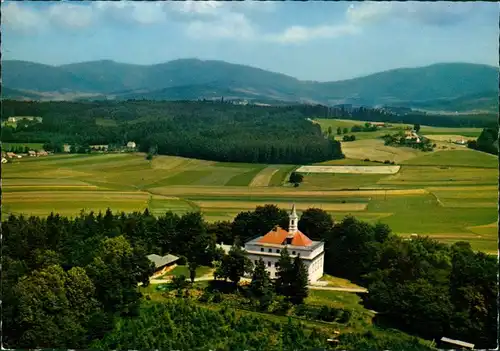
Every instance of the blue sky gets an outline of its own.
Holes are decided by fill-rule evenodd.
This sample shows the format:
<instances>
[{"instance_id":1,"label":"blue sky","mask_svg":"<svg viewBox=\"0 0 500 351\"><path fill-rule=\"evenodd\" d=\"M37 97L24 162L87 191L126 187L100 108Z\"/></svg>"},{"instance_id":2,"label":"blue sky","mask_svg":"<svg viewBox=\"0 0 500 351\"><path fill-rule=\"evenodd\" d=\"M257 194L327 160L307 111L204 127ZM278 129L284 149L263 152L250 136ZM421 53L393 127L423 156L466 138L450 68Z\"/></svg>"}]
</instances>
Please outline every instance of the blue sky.
<instances>
[{"instance_id":1,"label":"blue sky","mask_svg":"<svg viewBox=\"0 0 500 351\"><path fill-rule=\"evenodd\" d=\"M104 59L137 64L153 64L180 58L213 59L248 65L286 74L305 80L327 81L345 79L394 68L423 66L440 62L466 62L498 65L498 24L499 4L479 2L456 3L442 2L328 2L320 1L298 2L215 2L211 1L141 2L16 2L4 1L2 5L2 59L18 59L54 65Z\"/></svg>"}]
</instances>

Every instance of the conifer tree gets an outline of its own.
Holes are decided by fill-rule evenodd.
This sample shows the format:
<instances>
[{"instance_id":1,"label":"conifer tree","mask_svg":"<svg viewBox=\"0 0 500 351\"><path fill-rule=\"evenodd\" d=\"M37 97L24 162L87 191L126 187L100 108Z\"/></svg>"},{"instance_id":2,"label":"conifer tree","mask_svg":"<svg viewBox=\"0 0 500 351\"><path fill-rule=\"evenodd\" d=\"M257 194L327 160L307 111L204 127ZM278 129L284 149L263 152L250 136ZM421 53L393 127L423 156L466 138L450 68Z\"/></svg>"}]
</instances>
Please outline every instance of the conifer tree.
<instances>
[{"instance_id":1,"label":"conifer tree","mask_svg":"<svg viewBox=\"0 0 500 351\"><path fill-rule=\"evenodd\" d=\"M290 301L294 304L300 304L304 302L308 295L308 273L306 268L304 264L300 258L300 254L294 258L292 268L291 277L294 277L291 281L290 288L290 293L289 297Z\"/></svg>"},{"instance_id":2,"label":"conifer tree","mask_svg":"<svg viewBox=\"0 0 500 351\"><path fill-rule=\"evenodd\" d=\"M261 308L266 309L270 304L272 300L272 296L271 281L269 273L266 269L264 262L261 257L256 265L252 276L252 280L250 284L250 291L253 297L255 297L259 300Z\"/></svg>"},{"instance_id":3,"label":"conifer tree","mask_svg":"<svg viewBox=\"0 0 500 351\"><path fill-rule=\"evenodd\" d=\"M277 278L275 283L276 291L279 295L290 296L290 292L291 282L294 279L292 275L292 270L293 268L292 261L286 248L284 248L281 252L278 262L277 273L276 271Z\"/></svg>"}]
</instances>

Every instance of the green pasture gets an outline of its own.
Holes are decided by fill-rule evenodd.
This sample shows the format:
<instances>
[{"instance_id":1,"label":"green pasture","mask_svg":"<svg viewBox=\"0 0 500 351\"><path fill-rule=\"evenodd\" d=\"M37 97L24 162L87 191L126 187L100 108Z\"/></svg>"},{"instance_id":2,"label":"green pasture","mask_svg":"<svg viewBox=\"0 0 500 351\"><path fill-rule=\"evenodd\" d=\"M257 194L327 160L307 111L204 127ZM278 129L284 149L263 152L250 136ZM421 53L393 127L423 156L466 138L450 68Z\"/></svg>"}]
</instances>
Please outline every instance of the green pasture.
<instances>
[{"instance_id":1,"label":"green pasture","mask_svg":"<svg viewBox=\"0 0 500 351\"><path fill-rule=\"evenodd\" d=\"M173 276L179 276L183 275L188 278L190 277L190 274L188 266L184 265L176 265L171 271L167 272L164 276L160 277L160 279L165 279L166 277ZM196 270L196 277L200 277L204 276L208 274L212 271L212 268L205 266L198 266Z\"/></svg>"},{"instance_id":2,"label":"green pasture","mask_svg":"<svg viewBox=\"0 0 500 351\"><path fill-rule=\"evenodd\" d=\"M348 214L372 223L380 221L389 225L394 232L403 235L414 233L431 236L445 242L469 240L475 249L496 252L498 178L497 159L493 156L474 151L464 150L446 150L418 154L403 161L400 171L393 175L355 174L305 174L303 183L296 189L285 182L297 165L267 165L214 162L169 156L159 156L148 162L142 154L55 155L42 158L25 158L2 166L2 216L12 213L44 216L54 212L69 216L77 216L81 210L105 211L108 207L115 211L142 211L147 208L157 217L170 210L178 214L201 210L207 221L232 220L239 212L253 210L256 206L271 203L288 210L293 202L300 212L311 207L322 208L339 221ZM334 165L379 165L357 159L345 159L326 163Z\"/></svg>"},{"instance_id":3,"label":"green pasture","mask_svg":"<svg viewBox=\"0 0 500 351\"><path fill-rule=\"evenodd\" d=\"M417 157L403 161L402 164L411 165L434 166L432 165L441 166L455 166L464 167L487 168L493 168L498 169L498 158L493 155L465 148L460 150L445 150L422 154Z\"/></svg>"}]
</instances>

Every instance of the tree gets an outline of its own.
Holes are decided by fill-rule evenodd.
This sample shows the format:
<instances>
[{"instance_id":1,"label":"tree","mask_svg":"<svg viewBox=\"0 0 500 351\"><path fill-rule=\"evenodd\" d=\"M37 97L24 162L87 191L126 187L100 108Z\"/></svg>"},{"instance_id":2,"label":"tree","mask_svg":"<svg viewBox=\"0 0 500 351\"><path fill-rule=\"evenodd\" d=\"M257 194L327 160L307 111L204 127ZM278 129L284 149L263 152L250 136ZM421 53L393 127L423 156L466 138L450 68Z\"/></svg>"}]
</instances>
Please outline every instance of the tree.
<instances>
[{"instance_id":1,"label":"tree","mask_svg":"<svg viewBox=\"0 0 500 351\"><path fill-rule=\"evenodd\" d=\"M331 135L333 131L331 126L329 126L327 132L329 137Z\"/></svg>"},{"instance_id":2,"label":"tree","mask_svg":"<svg viewBox=\"0 0 500 351\"><path fill-rule=\"evenodd\" d=\"M303 212L300 218L298 225L299 230L306 234L310 238L313 240L323 240L327 238L334 226L334 222L330 214L323 210L318 208L309 208Z\"/></svg>"},{"instance_id":3,"label":"tree","mask_svg":"<svg viewBox=\"0 0 500 351\"><path fill-rule=\"evenodd\" d=\"M98 299L107 311L126 315L138 313L138 309L140 301L141 293L137 292L137 285L154 272L154 266L143 253L139 254L122 235L115 238L108 238L103 240L97 255L86 269L96 288L96 294Z\"/></svg>"},{"instance_id":4,"label":"tree","mask_svg":"<svg viewBox=\"0 0 500 351\"><path fill-rule=\"evenodd\" d=\"M239 245L238 239L227 255L224 256L220 265L214 274L216 278L229 279L237 285L242 277L247 273L251 273L253 268L253 264Z\"/></svg>"},{"instance_id":5,"label":"tree","mask_svg":"<svg viewBox=\"0 0 500 351\"><path fill-rule=\"evenodd\" d=\"M292 267L291 276L293 278L290 283L290 293L289 300L294 304L300 304L304 302L308 295L308 274L307 269L301 259L300 260L300 254L294 258Z\"/></svg>"},{"instance_id":6,"label":"tree","mask_svg":"<svg viewBox=\"0 0 500 351\"><path fill-rule=\"evenodd\" d=\"M297 185L301 183L302 183L303 179L303 175L297 172L292 172L290 175L289 182Z\"/></svg>"},{"instance_id":7,"label":"tree","mask_svg":"<svg viewBox=\"0 0 500 351\"><path fill-rule=\"evenodd\" d=\"M251 295L259 300L261 308L266 309L270 304L272 300L272 286L270 276L268 271L267 271L263 260L261 257L255 266L252 276L252 280L250 284L249 288Z\"/></svg>"},{"instance_id":8,"label":"tree","mask_svg":"<svg viewBox=\"0 0 500 351\"><path fill-rule=\"evenodd\" d=\"M190 277L191 283L194 283L196 276L196 270L198 267L198 263L197 265L196 261L189 261L188 264L188 268L190 273Z\"/></svg>"},{"instance_id":9,"label":"tree","mask_svg":"<svg viewBox=\"0 0 500 351\"><path fill-rule=\"evenodd\" d=\"M15 318L17 327L21 333L18 340L9 340L9 346L20 348L84 348L89 344L86 336L91 316L98 311L98 304L94 296L94 287L91 281L82 268L76 267L66 272L59 266L55 265L34 272L32 276L27 276L20 280L14 288L16 298L17 314Z\"/></svg>"},{"instance_id":10,"label":"tree","mask_svg":"<svg viewBox=\"0 0 500 351\"><path fill-rule=\"evenodd\" d=\"M267 205L263 206L257 206L255 211L240 212L235 218L232 224L232 233L233 237L239 237L242 242L246 242L248 240L267 233L277 225L279 225L283 228L287 229L288 226L289 216L286 210L281 209L275 205Z\"/></svg>"},{"instance_id":11,"label":"tree","mask_svg":"<svg viewBox=\"0 0 500 351\"><path fill-rule=\"evenodd\" d=\"M348 132L348 128L344 127L346 128L343 128L343 134L347 134Z\"/></svg>"},{"instance_id":12,"label":"tree","mask_svg":"<svg viewBox=\"0 0 500 351\"><path fill-rule=\"evenodd\" d=\"M341 135L342 134L342 130L341 127L337 127L337 135Z\"/></svg>"},{"instance_id":13,"label":"tree","mask_svg":"<svg viewBox=\"0 0 500 351\"><path fill-rule=\"evenodd\" d=\"M288 297L292 294L291 288L292 280L294 279L293 275L293 266L292 261L286 247L281 250L280 257L277 263L277 267L275 285L276 290L277 294L282 295Z\"/></svg>"},{"instance_id":14,"label":"tree","mask_svg":"<svg viewBox=\"0 0 500 351\"><path fill-rule=\"evenodd\" d=\"M417 133L419 132L421 127L420 128L420 124L416 123L418 124L415 124L413 128L416 133Z\"/></svg>"}]
</instances>

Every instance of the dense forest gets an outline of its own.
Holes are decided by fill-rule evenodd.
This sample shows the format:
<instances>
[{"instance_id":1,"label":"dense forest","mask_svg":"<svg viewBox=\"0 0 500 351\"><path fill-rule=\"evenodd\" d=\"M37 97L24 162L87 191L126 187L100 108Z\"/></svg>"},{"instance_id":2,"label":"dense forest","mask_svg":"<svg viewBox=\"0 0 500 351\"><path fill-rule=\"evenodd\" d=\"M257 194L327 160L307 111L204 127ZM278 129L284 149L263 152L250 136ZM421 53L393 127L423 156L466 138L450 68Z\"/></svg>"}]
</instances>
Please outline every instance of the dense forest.
<instances>
[{"instance_id":1,"label":"dense forest","mask_svg":"<svg viewBox=\"0 0 500 351\"><path fill-rule=\"evenodd\" d=\"M153 151L162 154L231 162L300 164L343 158L339 142L324 136L319 125L310 122L305 119L313 116L314 111L300 106L278 107L254 106L243 106L220 102L187 101L181 102L159 102L143 101L82 103L56 102L39 103L30 102L4 101L3 112L4 120L11 116L39 116L43 118L42 123L24 122L14 127L5 126L2 131L2 142L47 142L85 145L100 144L117 144L124 145L129 141L135 141L143 152Z\"/></svg>"},{"instance_id":2,"label":"dense forest","mask_svg":"<svg viewBox=\"0 0 500 351\"><path fill-rule=\"evenodd\" d=\"M305 332L293 322L289 325L274 324L248 317L236 316L232 310L207 310L185 302L177 303L175 297L164 305L155 307L153 301L145 301L136 288L140 282L146 287L154 268L145 255L171 253L182 257L192 266L221 264L216 271L220 278L236 282L249 269L237 244L269 230L276 224L286 225L289 214L273 205L266 205L238 215L233 222L206 223L200 213L190 213L180 216L169 212L159 217L152 216L147 210L143 213L115 214L108 211L104 214L84 213L74 219L52 214L46 218L11 216L3 220L2 274L3 342L8 348L37 348L41 347L119 349L174 347L199 349L202 338L208 346L222 350L243 349L254 350L268 341L270 350L291 349L293 344L304 350L325 345L325 337L319 331ZM366 306L379 312L375 321L381 328L396 328L430 340L445 336L475 343L477 348L495 348L497 341L497 258L472 251L468 243L460 242L449 246L427 238L405 240L391 232L388 226L380 224L373 225L348 217L337 223L322 209L308 209L301 216L298 227L313 239L325 241L325 272L363 284L369 291L365 298ZM290 302L302 304L295 298L308 295L300 286L294 286L290 277L302 276L300 265L287 263L291 270L276 281L276 291L289 296ZM341 346L348 349L376 349L375 345L395 349L372 336L344 334ZM261 283L249 288L261 301L259 308L269 305L263 297L269 296ZM215 246L222 241L236 243L228 256ZM254 281L262 282L263 263L253 269ZM223 338L225 330L233 330L231 337ZM399 349L415 349L408 343Z\"/></svg>"},{"instance_id":3,"label":"dense forest","mask_svg":"<svg viewBox=\"0 0 500 351\"><path fill-rule=\"evenodd\" d=\"M485 152L496 155L498 155L499 149L499 129L498 125L491 128L484 128L477 140L469 141L467 146L472 149L473 149Z\"/></svg>"}]
</instances>

